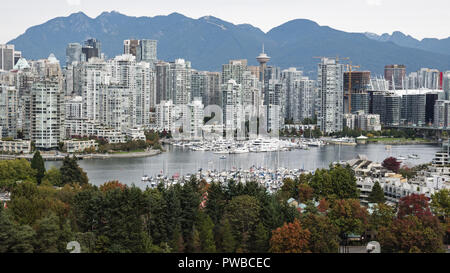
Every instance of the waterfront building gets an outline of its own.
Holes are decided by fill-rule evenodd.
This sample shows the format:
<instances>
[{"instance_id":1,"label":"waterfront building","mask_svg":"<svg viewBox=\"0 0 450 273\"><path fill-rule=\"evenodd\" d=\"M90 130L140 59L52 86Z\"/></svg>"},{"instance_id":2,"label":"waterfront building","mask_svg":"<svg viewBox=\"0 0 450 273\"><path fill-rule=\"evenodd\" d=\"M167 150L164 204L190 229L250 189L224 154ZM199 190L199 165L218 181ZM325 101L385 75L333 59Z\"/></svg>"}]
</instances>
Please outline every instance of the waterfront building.
<instances>
[{"instance_id":1,"label":"waterfront building","mask_svg":"<svg viewBox=\"0 0 450 273\"><path fill-rule=\"evenodd\" d=\"M344 114L344 125L348 128L353 130L357 130L359 129L363 131L381 131L381 128L380 115L376 114L366 114L363 110L359 111L354 114L349 114L351 113Z\"/></svg>"},{"instance_id":2,"label":"waterfront building","mask_svg":"<svg viewBox=\"0 0 450 273\"><path fill-rule=\"evenodd\" d=\"M170 100L168 101L161 101L156 107L156 122L158 130L162 131L171 132L175 129L174 124L174 106L173 102Z\"/></svg>"},{"instance_id":3,"label":"waterfront building","mask_svg":"<svg viewBox=\"0 0 450 273\"><path fill-rule=\"evenodd\" d=\"M301 81L303 77L303 71L299 71L295 68L289 68L281 72L281 78L283 81L286 88L285 98L285 118L289 120L293 120L295 122L301 122L299 115L299 111L301 102L301 95L300 95L302 84L298 82Z\"/></svg>"},{"instance_id":4,"label":"waterfront building","mask_svg":"<svg viewBox=\"0 0 450 273\"><path fill-rule=\"evenodd\" d=\"M130 139L134 141L141 140L145 141L146 139L145 133L143 129L141 128L129 128L126 133L127 138Z\"/></svg>"},{"instance_id":5,"label":"waterfront building","mask_svg":"<svg viewBox=\"0 0 450 273\"><path fill-rule=\"evenodd\" d=\"M190 140L202 139L202 132L204 112L204 106L202 103L201 98L195 98L192 102L188 104L188 108L189 112L187 114L187 121L186 125L188 125L188 128L184 128L182 129L188 131L189 136L188 136Z\"/></svg>"},{"instance_id":6,"label":"waterfront building","mask_svg":"<svg viewBox=\"0 0 450 273\"><path fill-rule=\"evenodd\" d=\"M318 66L318 85L320 100L320 110L318 120L318 124L322 133L328 133L339 132L343 130L343 80L344 66L339 63L337 59L322 58L321 62Z\"/></svg>"},{"instance_id":7,"label":"waterfront building","mask_svg":"<svg viewBox=\"0 0 450 273\"><path fill-rule=\"evenodd\" d=\"M267 132L270 132L277 135L284 124L283 106L284 102L283 103L284 93L284 87L282 82L278 80L270 80L265 90L264 99L264 105L266 112L266 128Z\"/></svg>"},{"instance_id":8,"label":"waterfront building","mask_svg":"<svg viewBox=\"0 0 450 273\"><path fill-rule=\"evenodd\" d=\"M31 141L23 140L0 140L0 152L12 153L17 154L27 154L31 153Z\"/></svg>"},{"instance_id":9,"label":"waterfront building","mask_svg":"<svg viewBox=\"0 0 450 273\"><path fill-rule=\"evenodd\" d=\"M97 150L98 148L98 143L94 140L65 140L64 143L64 148L67 153L76 153L83 152L87 149L92 149Z\"/></svg>"},{"instance_id":10,"label":"waterfront building","mask_svg":"<svg viewBox=\"0 0 450 273\"><path fill-rule=\"evenodd\" d=\"M227 132L231 132L226 136L232 136L235 135L230 133L238 129L242 129L242 125L245 117L243 112L242 93L242 86L233 79L229 79L227 84L223 84L222 87L223 116L223 120L225 128Z\"/></svg>"},{"instance_id":11,"label":"waterfront building","mask_svg":"<svg viewBox=\"0 0 450 273\"><path fill-rule=\"evenodd\" d=\"M61 82L48 79L47 79L34 83L31 92L31 139L35 144L35 148L45 150L57 149L60 141L64 138L63 125L63 95Z\"/></svg>"}]
</instances>

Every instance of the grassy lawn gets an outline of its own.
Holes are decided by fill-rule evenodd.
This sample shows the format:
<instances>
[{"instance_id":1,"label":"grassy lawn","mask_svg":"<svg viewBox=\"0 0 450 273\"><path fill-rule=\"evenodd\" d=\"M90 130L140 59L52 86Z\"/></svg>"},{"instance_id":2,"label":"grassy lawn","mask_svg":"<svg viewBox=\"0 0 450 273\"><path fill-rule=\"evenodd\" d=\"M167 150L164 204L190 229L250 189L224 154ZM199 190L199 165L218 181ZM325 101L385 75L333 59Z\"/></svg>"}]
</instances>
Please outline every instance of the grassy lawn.
<instances>
[{"instance_id":1,"label":"grassy lawn","mask_svg":"<svg viewBox=\"0 0 450 273\"><path fill-rule=\"evenodd\" d=\"M430 142L429 140L421 138L410 139L402 138L384 137L380 137L382 138L372 138L368 139L368 142L400 142L398 143L407 142L415 142L426 143Z\"/></svg>"},{"instance_id":2,"label":"grassy lawn","mask_svg":"<svg viewBox=\"0 0 450 273\"><path fill-rule=\"evenodd\" d=\"M137 153L144 152L147 150L143 149L138 150L124 151L119 151L111 153L113 154L122 154Z\"/></svg>"}]
</instances>

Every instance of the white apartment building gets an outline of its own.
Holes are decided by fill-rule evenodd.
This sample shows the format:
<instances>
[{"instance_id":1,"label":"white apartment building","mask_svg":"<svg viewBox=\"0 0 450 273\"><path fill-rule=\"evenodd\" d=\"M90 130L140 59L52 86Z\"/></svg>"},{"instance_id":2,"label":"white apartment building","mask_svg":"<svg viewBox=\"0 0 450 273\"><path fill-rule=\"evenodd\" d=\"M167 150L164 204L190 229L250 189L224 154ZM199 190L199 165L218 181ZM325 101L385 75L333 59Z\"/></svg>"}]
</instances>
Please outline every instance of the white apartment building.
<instances>
[{"instance_id":1,"label":"white apartment building","mask_svg":"<svg viewBox=\"0 0 450 273\"><path fill-rule=\"evenodd\" d=\"M37 149L42 149L46 150L55 149L58 147L58 143L64 138L63 123L63 114L62 110L63 104L63 96L61 83L56 81L48 80L43 80L34 84L31 91L31 140L34 141Z\"/></svg>"},{"instance_id":2,"label":"white apartment building","mask_svg":"<svg viewBox=\"0 0 450 273\"><path fill-rule=\"evenodd\" d=\"M318 85L320 100L320 108L318 120L318 124L322 132L326 133L339 132L343 130L343 115L344 111L343 106L343 80L344 66L337 61L336 59L322 58L321 62L318 66Z\"/></svg>"},{"instance_id":3,"label":"white apartment building","mask_svg":"<svg viewBox=\"0 0 450 273\"><path fill-rule=\"evenodd\" d=\"M170 62L169 75L169 92L174 104L179 105L187 105L191 100L191 63L182 59L176 59L175 62Z\"/></svg>"},{"instance_id":4,"label":"white apartment building","mask_svg":"<svg viewBox=\"0 0 450 273\"><path fill-rule=\"evenodd\" d=\"M188 120L189 128L185 128L189 131L189 138L192 139L201 139L202 137L202 132L204 113L204 106L201 100L202 99L194 99L189 105L188 103L189 114L188 112L189 118Z\"/></svg>"},{"instance_id":5,"label":"white apartment building","mask_svg":"<svg viewBox=\"0 0 450 273\"><path fill-rule=\"evenodd\" d=\"M156 107L156 121L158 130L170 132L174 131L175 127L174 126L174 106L173 102L170 100L168 101L161 101Z\"/></svg>"},{"instance_id":6,"label":"white apartment building","mask_svg":"<svg viewBox=\"0 0 450 273\"><path fill-rule=\"evenodd\" d=\"M245 117L243 109L242 96L242 88L240 84L237 84L235 80L231 79L227 83L222 85L222 90L223 114L223 118L224 126L227 132L227 137L232 137L234 136L233 132L237 129L242 129L245 122Z\"/></svg>"}]
</instances>

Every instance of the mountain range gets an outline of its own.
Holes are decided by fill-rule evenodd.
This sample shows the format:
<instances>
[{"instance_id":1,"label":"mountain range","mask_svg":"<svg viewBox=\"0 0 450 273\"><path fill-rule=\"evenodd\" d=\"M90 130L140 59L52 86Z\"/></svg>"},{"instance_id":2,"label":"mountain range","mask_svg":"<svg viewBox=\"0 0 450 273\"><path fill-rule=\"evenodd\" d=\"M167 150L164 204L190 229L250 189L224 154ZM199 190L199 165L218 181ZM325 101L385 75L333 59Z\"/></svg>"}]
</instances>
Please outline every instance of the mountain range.
<instances>
[{"instance_id":1,"label":"mountain range","mask_svg":"<svg viewBox=\"0 0 450 273\"><path fill-rule=\"evenodd\" d=\"M350 57L354 65L360 65L362 70L368 70L381 75L386 64L406 64L408 71L415 71L422 67L435 68L441 70L450 70L450 39L425 39L421 41L398 32L391 34L378 35L369 33L351 33L337 30L327 26L321 26L312 21L304 19L292 20L272 29L266 33L258 28L248 24L233 24L212 16L206 16L196 19L190 18L178 13L173 13L166 16L144 17L132 17L114 11L104 12L96 18L92 18L81 12L65 17L58 17L36 26L31 27L23 34L8 43L15 45L17 50L21 50L24 57L28 59L46 58L52 52L64 65L65 61L65 50L68 43L77 42L81 43L88 38L94 37L102 42L102 50L109 58L123 53L123 39L158 39L158 59L172 61L177 58L183 58L192 62L193 68L201 70L220 71L222 65L232 59L248 59L250 65L256 65L256 57L261 51L262 44L265 45L266 53L272 58L269 64L273 64L282 68L295 67L314 74L317 68L318 59L312 58L317 56L342 57Z\"/></svg>"}]
</instances>

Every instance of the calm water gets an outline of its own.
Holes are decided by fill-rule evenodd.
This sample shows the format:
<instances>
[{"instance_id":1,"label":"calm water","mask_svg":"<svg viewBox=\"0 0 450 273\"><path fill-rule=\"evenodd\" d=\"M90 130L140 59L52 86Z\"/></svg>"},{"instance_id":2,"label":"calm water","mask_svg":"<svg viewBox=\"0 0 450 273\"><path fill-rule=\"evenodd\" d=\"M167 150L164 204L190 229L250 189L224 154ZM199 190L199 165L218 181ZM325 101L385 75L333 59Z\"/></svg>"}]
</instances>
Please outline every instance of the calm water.
<instances>
[{"instance_id":1,"label":"calm water","mask_svg":"<svg viewBox=\"0 0 450 273\"><path fill-rule=\"evenodd\" d=\"M328 167L330 163L341 160L349 160L355 158L360 154L367 155L370 160L381 162L388 156L402 156L406 157L410 154L418 154L420 159L408 159L404 163L410 166L430 162L440 147L436 145L401 145L393 146L389 152L383 144L372 144L368 145L348 146L328 145L320 148L312 146L310 150L296 150L288 152L254 153L227 155L227 159L220 159L220 155L210 152L192 151L182 148L170 146L165 147L167 152L153 157L143 158L117 159L91 159L79 161L79 165L87 172L90 182L96 185L100 185L107 181L118 180L129 185L134 184L145 189L145 183L141 182L141 177L145 174L153 176L162 172L167 175L194 173L200 168L207 169L229 170L234 167L247 169L254 165L259 167L282 167L294 169L302 168L307 170ZM46 167L60 166L63 162L46 162Z\"/></svg>"}]
</instances>

